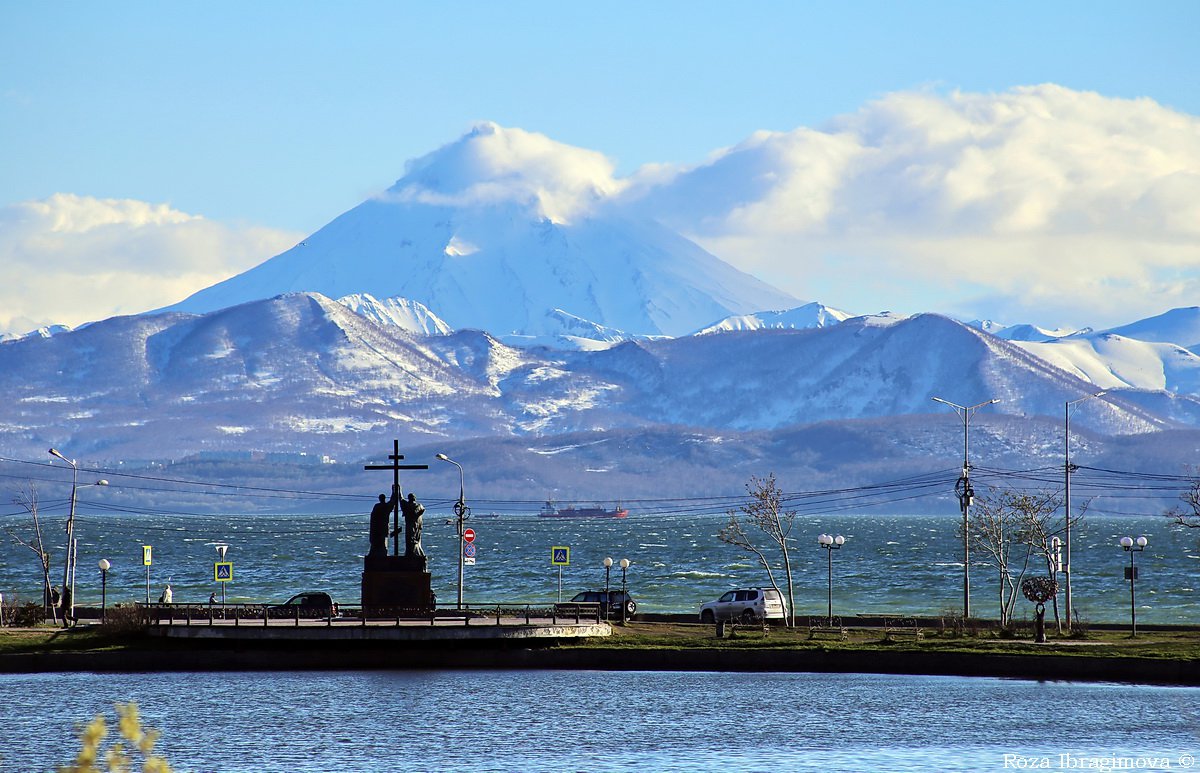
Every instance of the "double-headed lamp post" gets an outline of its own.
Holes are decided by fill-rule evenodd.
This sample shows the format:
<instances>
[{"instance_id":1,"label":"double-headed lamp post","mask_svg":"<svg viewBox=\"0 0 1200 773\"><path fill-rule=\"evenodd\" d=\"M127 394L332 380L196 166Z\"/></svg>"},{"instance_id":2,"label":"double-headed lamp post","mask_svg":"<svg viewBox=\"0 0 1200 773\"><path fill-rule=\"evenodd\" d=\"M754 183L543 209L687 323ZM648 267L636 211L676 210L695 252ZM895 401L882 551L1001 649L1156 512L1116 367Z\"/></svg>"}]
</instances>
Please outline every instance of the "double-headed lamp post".
<instances>
[{"instance_id":1,"label":"double-headed lamp post","mask_svg":"<svg viewBox=\"0 0 1200 773\"><path fill-rule=\"evenodd\" d=\"M457 467L460 475L460 495L454 506L457 524L458 544L458 584L457 609L461 610L463 606L464 568L464 524L470 513L470 509L465 502L465 487L463 467L443 453L438 453L435 458L442 461L452 464Z\"/></svg>"},{"instance_id":2,"label":"double-headed lamp post","mask_svg":"<svg viewBox=\"0 0 1200 773\"><path fill-rule=\"evenodd\" d=\"M603 565L605 569L605 599L604 610L605 620L607 620L609 615L609 608L611 604L610 587L610 572L614 560L610 557L605 557L603 561Z\"/></svg>"},{"instance_id":3,"label":"double-headed lamp post","mask_svg":"<svg viewBox=\"0 0 1200 773\"><path fill-rule=\"evenodd\" d=\"M963 406L935 396L932 400L949 406L955 409L963 424L964 449L962 474L955 487L959 499L963 520L963 599L964 618L970 618L969 541L969 508L973 500L973 492L969 479L969 424L972 414L980 408L1000 402L998 399L993 399L970 406Z\"/></svg>"},{"instance_id":4,"label":"double-headed lamp post","mask_svg":"<svg viewBox=\"0 0 1200 773\"><path fill-rule=\"evenodd\" d=\"M1131 617L1131 637L1136 637L1136 615L1135 592L1135 583L1137 576L1137 572L1135 560L1135 554L1144 551L1148 543L1146 536L1140 536L1136 540L1126 535L1119 540L1120 546L1130 555L1130 567L1125 571L1130 583Z\"/></svg>"},{"instance_id":5,"label":"double-headed lamp post","mask_svg":"<svg viewBox=\"0 0 1200 773\"><path fill-rule=\"evenodd\" d=\"M833 536L823 533L818 536L818 543L821 548L826 550L827 554L827 568L828 588L827 601L828 599L827 622L828 627L833 625L832 604L832 557L833 551L842 547L845 542L845 537L841 535Z\"/></svg>"},{"instance_id":6,"label":"double-headed lamp post","mask_svg":"<svg viewBox=\"0 0 1200 773\"><path fill-rule=\"evenodd\" d=\"M102 608L101 623L106 622L106 586L107 574L111 566L110 562L103 558L99 560L98 564L102 577Z\"/></svg>"},{"instance_id":7,"label":"double-headed lamp post","mask_svg":"<svg viewBox=\"0 0 1200 773\"><path fill-rule=\"evenodd\" d=\"M51 447L47 453L69 464L73 472L69 512L66 528L66 555L64 563L63 598L64 603L63 616L63 624L66 628L74 618L74 606L75 546L73 532L77 497L78 481L78 469L76 461L67 458L61 452ZM107 486L109 481L102 479L88 485Z\"/></svg>"},{"instance_id":8,"label":"double-headed lamp post","mask_svg":"<svg viewBox=\"0 0 1200 773\"><path fill-rule=\"evenodd\" d=\"M1105 395L1107 391L1101 391L1072 401L1066 401L1064 408L1064 451L1065 461L1064 468L1065 480L1064 503L1065 507L1064 528L1064 555L1062 563L1062 572L1064 576L1065 594L1065 612L1069 631L1073 629L1073 604L1071 575L1072 571L1071 556L1071 528L1072 520L1071 497L1071 476L1074 469L1070 459L1070 419L1072 410L1085 401Z\"/></svg>"},{"instance_id":9,"label":"double-headed lamp post","mask_svg":"<svg viewBox=\"0 0 1200 773\"><path fill-rule=\"evenodd\" d=\"M627 571L631 562L626 557L619 560L619 565L622 571L622 581L621 614L622 626L627 622L627 612L628 608L627 595Z\"/></svg>"}]
</instances>

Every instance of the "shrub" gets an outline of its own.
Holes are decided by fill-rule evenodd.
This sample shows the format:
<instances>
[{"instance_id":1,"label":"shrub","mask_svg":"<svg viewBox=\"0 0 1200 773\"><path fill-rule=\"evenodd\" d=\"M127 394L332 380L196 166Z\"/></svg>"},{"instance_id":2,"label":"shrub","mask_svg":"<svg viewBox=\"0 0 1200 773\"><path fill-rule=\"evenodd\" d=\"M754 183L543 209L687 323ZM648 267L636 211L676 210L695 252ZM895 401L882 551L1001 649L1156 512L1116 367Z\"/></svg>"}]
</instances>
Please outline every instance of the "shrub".
<instances>
[{"instance_id":1,"label":"shrub","mask_svg":"<svg viewBox=\"0 0 1200 773\"><path fill-rule=\"evenodd\" d=\"M118 721L117 725L121 737L126 743L118 740L106 750L102 748L108 729L104 715L98 715L79 731L80 749L74 761L57 769L59 773L120 773L134 770L135 757L140 757L142 761L141 770L145 773L171 773L171 768L165 758L153 755L153 748L159 737L159 732L142 726L135 703L115 705Z\"/></svg>"},{"instance_id":2,"label":"shrub","mask_svg":"<svg viewBox=\"0 0 1200 773\"><path fill-rule=\"evenodd\" d=\"M119 604L107 609L104 619L103 628L105 632L114 633L129 633L141 631L145 628L140 609L135 605L127 605Z\"/></svg>"},{"instance_id":3,"label":"shrub","mask_svg":"<svg viewBox=\"0 0 1200 773\"><path fill-rule=\"evenodd\" d=\"M30 601L10 609L6 613L10 625L21 627L33 627L41 624L46 620L45 609L42 604Z\"/></svg>"}]
</instances>

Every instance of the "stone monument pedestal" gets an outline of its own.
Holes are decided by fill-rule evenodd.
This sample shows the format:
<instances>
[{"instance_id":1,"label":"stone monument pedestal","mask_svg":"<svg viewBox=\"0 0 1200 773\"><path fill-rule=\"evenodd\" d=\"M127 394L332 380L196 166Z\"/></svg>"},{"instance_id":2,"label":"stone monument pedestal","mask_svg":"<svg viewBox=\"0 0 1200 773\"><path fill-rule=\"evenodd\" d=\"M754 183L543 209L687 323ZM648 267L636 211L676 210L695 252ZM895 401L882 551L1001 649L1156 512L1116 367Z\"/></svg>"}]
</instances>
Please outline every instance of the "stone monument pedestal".
<instances>
[{"instance_id":1,"label":"stone monument pedestal","mask_svg":"<svg viewBox=\"0 0 1200 773\"><path fill-rule=\"evenodd\" d=\"M365 558L362 576L361 603L366 613L393 614L398 611L428 611L436 607L431 589L431 575L427 570L427 558L419 556L381 556Z\"/></svg>"}]
</instances>

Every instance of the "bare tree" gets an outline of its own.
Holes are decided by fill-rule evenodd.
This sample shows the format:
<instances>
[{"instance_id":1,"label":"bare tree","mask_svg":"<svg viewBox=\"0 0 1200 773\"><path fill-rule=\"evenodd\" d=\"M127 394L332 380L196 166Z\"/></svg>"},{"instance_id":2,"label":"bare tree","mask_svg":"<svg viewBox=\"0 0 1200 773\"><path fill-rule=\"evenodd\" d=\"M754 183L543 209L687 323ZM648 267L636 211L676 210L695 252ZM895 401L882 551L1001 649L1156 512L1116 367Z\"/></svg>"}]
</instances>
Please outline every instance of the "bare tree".
<instances>
[{"instance_id":1,"label":"bare tree","mask_svg":"<svg viewBox=\"0 0 1200 773\"><path fill-rule=\"evenodd\" d=\"M1184 507L1177 506L1170 509L1166 514L1178 524L1190 528L1200 528L1200 477L1191 481L1188 489L1179 496L1180 500L1184 503Z\"/></svg>"},{"instance_id":2,"label":"bare tree","mask_svg":"<svg viewBox=\"0 0 1200 773\"><path fill-rule=\"evenodd\" d=\"M1046 568L1046 576L1054 581L1055 594L1050 597L1057 631L1062 633L1062 623L1057 602L1058 577L1061 546L1061 535L1065 533L1065 517L1054 516L1060 505L1057 494L1043 492L1032 496L1026 508L1020 513L1025 523L1024 539L1033 549L1034 553L1044 561ZM1087 499L1072 517L1072 522L1076 527L1082 522L1091 502ZM1055 540L1057 536L1060 540L1056 547ZM1071 620L1066 623L1071 627Z\"/></svg>"},{"instance_id":3,"label":"bare tree","mask_svg":"<svg viewBox=\"0 0 1200 773\"><path fill-rule=\"evenodd\" d=\"M738 509L728 511L729 521L717 534L720 540L754 554L766 571L771 587L780 594L770 553L779 552L787 585L788 611L787 626L792 627L795 623L794 589L788 542L797 513L782 510L782 495L773 473L764 478L752 477L746 488L751 499ZM765 534L773 544L760 548L747 532L746 526L752 526Z\"/></svg>"},{"instance_id":4,"label":"bare tree","mask_svg":"<svg viewBox=\"0 0 1200 773\"><path fill-rule=\"evenodd\" d=\"M1058 506L1057 495L1043 492L1031 494L1008 489L989 488L985 494L977 497L968 537L977 554L985 557L982 562L996 568L998 583L999 620L1002 627L1009 626L1020 592L1021 583L1033 557L1039 554L1049 558L1051 552L1049 518ZM960 524L957 536L962 537Z\"/></svg>"},{"instance_id":5,"label":"bare tree","mask_svg":"<svg viewBox=\"0 0 1200 773\"><path fill-rule=\"evenodd\" d=\"M50 603L51 596L50 573L50 555L44 548L38 512L38 496L36 484L30 481L24 490L19 491L13 498L13 502L31 514L33 522L34 539L30 540L25 538L11 528L5 530L17 543L30 549L38 556L42 571L43 579L43 607L49 613L57 625L58 620L56 607Z\"/></svg>"}]
</instances>

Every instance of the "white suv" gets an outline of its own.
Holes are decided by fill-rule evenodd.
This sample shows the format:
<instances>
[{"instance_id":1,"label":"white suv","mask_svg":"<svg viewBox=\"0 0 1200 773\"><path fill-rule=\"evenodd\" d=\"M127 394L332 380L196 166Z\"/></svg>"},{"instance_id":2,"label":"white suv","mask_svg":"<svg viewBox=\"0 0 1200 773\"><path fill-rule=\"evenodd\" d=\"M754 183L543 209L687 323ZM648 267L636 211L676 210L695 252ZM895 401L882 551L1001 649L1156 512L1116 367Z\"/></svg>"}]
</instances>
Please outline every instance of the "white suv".
<instances>
[{"instance_id":1,"label":"white suv","mask_svg":"<svg viewBox=\"0 0 1200 773\"><path fill-rule=\"evenodd\" d=\"M754 588L731 590L722 595L718 600L706 603L701 606L699 615L701 623L710 623L740 619L746 622L767 619L782 619L786 617L786 608L780 593L773 589Z\"/></svg>"}]
</instances>

